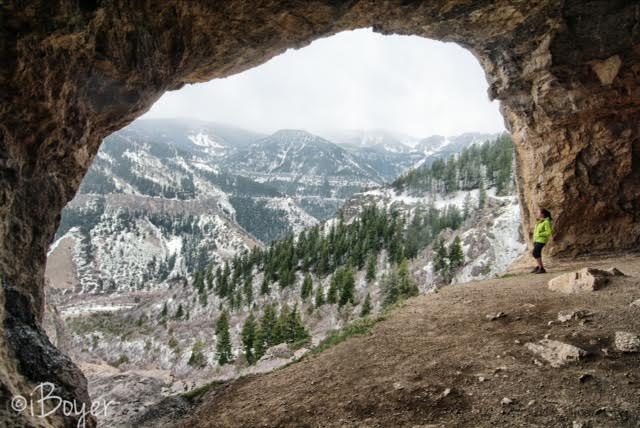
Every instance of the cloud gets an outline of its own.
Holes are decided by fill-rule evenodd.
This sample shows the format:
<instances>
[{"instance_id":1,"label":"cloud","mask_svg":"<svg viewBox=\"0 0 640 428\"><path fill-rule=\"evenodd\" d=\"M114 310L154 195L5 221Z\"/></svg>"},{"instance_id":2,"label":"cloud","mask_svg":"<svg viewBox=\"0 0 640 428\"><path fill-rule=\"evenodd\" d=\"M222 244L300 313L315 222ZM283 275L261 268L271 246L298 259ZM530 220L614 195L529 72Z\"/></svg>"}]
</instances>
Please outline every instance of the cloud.
<instances>
[{"instance_id":1,"label":"cloud","mask_svg":"<svg viewBox=\"0 0 640 428\"><path fill-rule=\"evenodd\" d=\"M385 129L420 137L434 134L453 135L469 131L493 132L504 130L504 122L498 111L498 102L490 102L486 94L488 86L482 69L471 53L452 43L442 43L414 36L384 36L367 29L344 32L328 38L318 40L299 50L290 50L262 65L233 76L185 87L178 91L166 93L144 117L188 117L232 124L257 131L270 132L284 128L298 128L316 132L343 129Z\"/></svg>"}]
</instances>

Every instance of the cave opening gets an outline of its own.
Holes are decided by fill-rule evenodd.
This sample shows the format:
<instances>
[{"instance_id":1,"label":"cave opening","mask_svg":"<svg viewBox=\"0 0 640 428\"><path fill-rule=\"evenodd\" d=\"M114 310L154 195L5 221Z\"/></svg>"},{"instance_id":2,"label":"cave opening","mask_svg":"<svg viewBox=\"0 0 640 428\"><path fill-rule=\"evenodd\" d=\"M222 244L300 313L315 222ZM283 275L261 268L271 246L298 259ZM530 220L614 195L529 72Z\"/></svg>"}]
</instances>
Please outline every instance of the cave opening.
<instances>
[{"instance_id":1,"label":"cave opening","mask_svg":"<svg viewBox=\"0 0 640 428\"><path fill-rule=\"evenodd\" d=\"M640 139L638 127L638 6L633 2L596 0L588 2L528 2L512 1L456 3L445 0L430 2L271 2L249 8L242 2L171 2L130 6L101 1L85 9L72 1L4 4L0 48L6 65L0 74L3 102L0 114L0 269L3 285L0 298L4 327L0 332L0 402L0 417L20 425L38 423L31 416L6 410L13 394L26 393L41 381L54 381L63 397L89 402L85 379L76 366L45 339L41 326L44 309L44 280L46 253L56 231L61 210L73 198L103 139L141 115L166 91L241 72L293 47L302 47L313 40L345 30L370 27L383 34L409 34L459 43L475 55L488 77L490 98L500 100L501 110L515 143L518 184L525 231L532 227L534 209L541 204L553 211L557 234L549 249L553 255L565 256L638 250L640 243L640 204L637 168ZM77 421L55 415L49 418L52 424L73 426Z\"/></svg>"},{"instance_id":2,"label":"cave opening","mask_svg":"<svg viewBox=\"0 0 640 428\"><path fill-rule=\"evenodd\" d=\"M384 306L381 279L374 284L361 283L349 314L342 307L337 323L325 323L330 312L314 316L315 302L290 297L302 285L305 273L301 268L286 293L278 292L279 272L273 278L274 291L263 293L264 266L257 265L250 292L234 282L232 288L244 291L241 297L218 292L217 268L254 247L263 248L338 216L341 211L358 210L373 203L365 199L382 191L391 196L384 209L399 211L412 225L403 238L416 240L405 250L412 267L416 256L431 258L429 247L443 229L450 228L469 237L466 244L481 248L448 278L437 272L419 278L420 292L427 292L441 281L460 282L496 275L522 251L511 144L496 102L488 100L486 76L475 58L461 47L419 37L378 35L368 28L321 39L299 50L290 50L260 66L226 78L189 86L163 95L142 118L106 137L72 201L65 208L49 254L45 274L47 302L45 321L51 340L87 372L92 400L118 402L107 422L116 423L143 408L114 385L126 382L149 386L145 393L158 401L165 395L194 390L210 382L230 376L230 366L239 374L263 369L269 362L247 361L239 334L232 333L234 363L225 366L218 363L214 328L197 327L205 323L212 325L224 309L229 312L232 332L239 332L251 312L260 317L267 305L298 307L313 343L358 315L368 293L374 313ZM481 180L496 212L478 214ZM331 273L319 275L313 266L309 271L315 288L330 288ZM401 262L389 256L388 249L375 258L383 272ZM499 230L476 228L480 218L498 217ZM486 233L496 234L503 254L492 254ZM356 277L366 266L356 262ZM427 175L411 175L413 171L429 171ZM229 262L233 278L237 266Z\"/></svg>"}]
</instances>

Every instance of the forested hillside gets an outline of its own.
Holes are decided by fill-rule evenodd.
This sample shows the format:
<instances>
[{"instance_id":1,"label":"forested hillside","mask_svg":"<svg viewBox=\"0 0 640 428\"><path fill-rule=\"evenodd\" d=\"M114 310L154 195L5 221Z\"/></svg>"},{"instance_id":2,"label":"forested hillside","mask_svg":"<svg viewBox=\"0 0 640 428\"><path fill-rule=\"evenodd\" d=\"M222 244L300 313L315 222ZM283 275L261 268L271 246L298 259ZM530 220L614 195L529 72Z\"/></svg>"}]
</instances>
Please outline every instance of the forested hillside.
<instances>
[{"instance_id":1,"label":"forested hillside","mask_svg":"<svg viewBox=\"0 0 640 428\"><path fill-rule=\"evenodd\" d=\"M433 193L446 194L462 190L467 190L490 187L495 187L498 195L504 195L512 192L513 160L513 147L511 138L508 134L504 134L497 139L474 145L464 149L457 155L446 158L437 159L430 165L411 170L394 181L392 185L398 191L406 190L410 193L414 193L427 191Z\"/></svg>"}]
</instances>

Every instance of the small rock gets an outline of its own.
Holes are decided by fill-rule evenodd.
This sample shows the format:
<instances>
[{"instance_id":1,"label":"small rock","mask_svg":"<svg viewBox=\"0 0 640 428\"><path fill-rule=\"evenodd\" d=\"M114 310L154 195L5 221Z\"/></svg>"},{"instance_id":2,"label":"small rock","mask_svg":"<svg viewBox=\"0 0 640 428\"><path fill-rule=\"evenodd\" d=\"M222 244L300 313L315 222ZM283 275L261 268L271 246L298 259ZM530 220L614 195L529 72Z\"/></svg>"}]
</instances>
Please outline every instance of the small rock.
<instances>
[{"instance_id":1,"label":"small rock","mask_svg":"<svg viewBox=\"0 0 640 428\"><path fill-rule=\"evenodd\" d=\"M579 382L581 383L585 383L593 379L593 376L590 374L582 374L579 378Z\"/></svg>"},{"instance_id":2,"label":"small rock","mask_svg":"<svg viewBox=\"0 0 640 428\"><path fill-rule=\"evenodd\" d=\"M574 319L577 320L583 319L592 315L590 312L584 309L576 309L572 310L560 311L558 314L558 321L562 323L569 321Z\"/></svg>"},{"instance_id":3,"label":"small rock","mask_svg":"<svg viewBox=\"0 0 640 428\"><path fill-rule=\"evenodd\" d=\"M509 399L508 397L504 397L501 401L501 403L503 406L507 406L513 404L513 400Z\"/></svg>"},{"instance_id":4,"label":"small rock","mask_svg":"<svg viewBox=\"0 0 640 428\"><path fill-rule=\"evenodd\" d=\"M615 333L615 346L619 351L631 353L636 352L640 352L640 337L634 333L619 331Z\"/></svg>"},{"instance_id":5,"label":"small rock","mask_svg":"<svg viewBox=\"0 0 640 428\"><path fill-rule=\"evenodd\" d=\"M531 407L535 405L536 403L536 401L534 400L530 400L527 405L527 407Z\"/></svg>"},{"instance_id":6,"label":"small rock","mask_svg":"<svg viewBox=\"0 0 640 428\"><path fill-rule=\"evenodd\" d=\"M505 313L500 311L501 312L499 312L495 314L490 314L486 315L486 318L491 321L492 321L506 317L506 315Z\"/></svg>"},{"instance_id":7,"label":"small rock","mask_svg":"<svg viewBox=\"0 0 640 428\"><path fill-rule=\"evenodd\" d=\"M568 363L576 361L586 355L587 352L575 346L554 340L544 339L536 343L528 343L524 345L532 352L548 362L553 367L562 367Z\"/></svg>"},{"instance_id":8,"label":"small rock","mask_svg":"<svg viewBox=\"0 0 640 428\"><path fill-rule=\"evenodd\" d=\"M520 343L521 345L521 341L517 339L516 340L515 338L514 343L519 345Z\"/></svg>"},{"instance_id":9,"label":"small rock","mask_svg":"<svg viewBox=\"0 0 640 428\"><path fill-rule=\"evenodd\" d=\"M478 379L478 381L482 383L483 382L485 382L486 378L482 376L479 376Z\"/></svg>"},{"instance_id":10,"label":"small rock","mask_svg":"<svg viewBox=\"0 0 640 428\"><path fill-rule=\"evenodd\" d=\"M451 388L447 388L443 391L442 396L442 397L446 397L451 394Z\"/></svg>"},{"instance_id":11,"label":"small rock","mask_svg":"<svg viewBox=\"0 0 640 428\"><path fill-rule=\"evenodd\" d=\"M393 385L394 389L396 390L400 390L404 389L404 386L399 382L395 382Z\"/></svg>"},{"instance_id":12,"label":"small rock","mask_svg":"<svg viewBox=\"0 0 640 428\"><path fill-rule=\"evenodd\" d=\"M640 299L638 299L634 301L630 304L630 306L635 307L640 307Z\"/></svg>"},{"instance_id":13,"label":"small rock","mask_svg":"<svg viewBox=\"0 0 640 428\"><path fill-rule=\"evenodd\" d=\"M607 270L603 270L591 268L585 268L578 271L567 273L554 278L549 281L548 286L549 290L570 294L591 291L595 291L605 286L609 281L611 277L618 276L624 276L624 274L617 269L613 268Z\"/></svg>"}]
</instances>

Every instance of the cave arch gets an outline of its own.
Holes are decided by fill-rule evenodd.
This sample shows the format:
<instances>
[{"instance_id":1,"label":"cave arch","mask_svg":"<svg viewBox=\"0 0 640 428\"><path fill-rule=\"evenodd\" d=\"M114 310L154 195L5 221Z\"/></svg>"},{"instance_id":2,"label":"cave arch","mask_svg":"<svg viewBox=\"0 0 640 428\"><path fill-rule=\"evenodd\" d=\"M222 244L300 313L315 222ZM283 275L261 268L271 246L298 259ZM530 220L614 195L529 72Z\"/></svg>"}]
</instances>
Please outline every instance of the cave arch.
<instances>
[{"instance_id":1,"label":"cave arch","mask_svg":"<svg viewBox=\"0 0 640 428\"><path fill-rule=\"evenodd\" d=\"M500 100L502 113L516 145L518 185L525 228L530 228L535 207L542 204L554 214L557 232L550 253L564 255L636 249L640 244L640 3L626 0L535 0L341 1L329 0L269 2L174 0L133 5L115 0L80 2L70 0L21 2L16 0L0 5L0 55L5 66L0 71L1 104L0 113L0 317L5 321L0 333L0 402L6 403L11 396L45 379L56 383L66 396L88 401L84 378L71 362L52 348L39 327L44 305L43 284L46 250L56 230L61 209L74 195L103 138L141 115L167 90L236 73L256 65L291 47L302 47L317 38L352 29L371 27L382 33L409 34L458 43L472 52L486 71L490 98ZM2 406L0 418L18 417Z\"/></svg>"}]
</instances>

